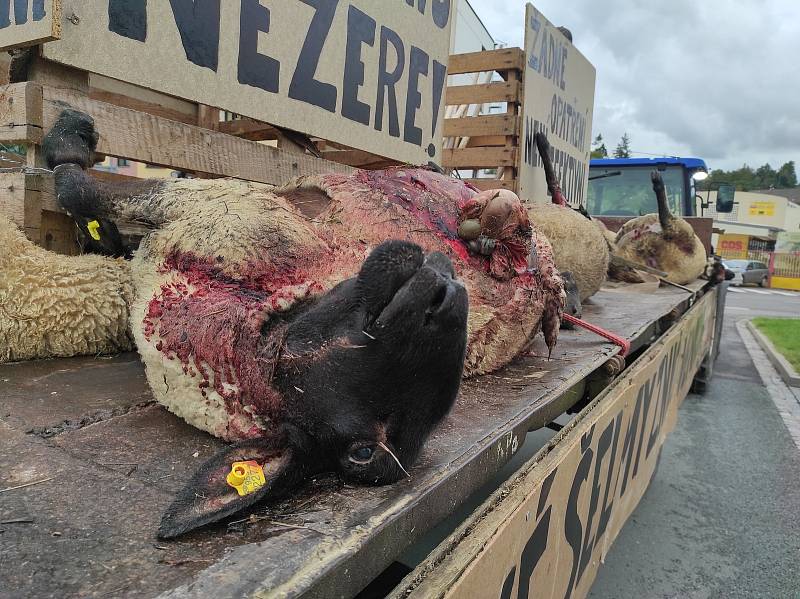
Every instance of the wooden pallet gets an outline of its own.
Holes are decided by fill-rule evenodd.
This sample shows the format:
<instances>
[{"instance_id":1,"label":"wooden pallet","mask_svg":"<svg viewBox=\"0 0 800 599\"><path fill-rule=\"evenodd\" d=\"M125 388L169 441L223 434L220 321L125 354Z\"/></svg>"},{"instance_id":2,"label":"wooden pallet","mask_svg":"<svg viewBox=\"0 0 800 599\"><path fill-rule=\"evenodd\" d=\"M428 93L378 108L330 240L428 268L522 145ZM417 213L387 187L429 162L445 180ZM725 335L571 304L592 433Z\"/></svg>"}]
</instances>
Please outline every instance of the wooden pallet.
<instances>
[{"instance_id":1,"label":"wooden pallet","mask_svg":"<svg viewBox=\"0 0 800 599\"><path fill-rule=\"evenodd\" d=\"M100 133L97 153L187 172L202 177L224 176L277 185L301 175L334 172L351 172L353 167L381 168L394 163L371 154L314 140L322 158L313 155L292 135L271 125L250 120L221 121L219 109L185 101L149 90L66 67L34 57L24 81L8 83L8 61L0 64L4 79L0 78L0 143L27 146L26 167L45 167L40 146L44 135L62 112L65 103L92 116ZM33 175L17 168L17 172L0 172L0 210L23 228L28 238L48 249L65 254L78 254L81 250L75 225L59 206L54 194L52 176L39 172ZM124 177L91 169L92 176L106 179ZM122 223L123 233L134 227ZM275 144L259 143L264 140L274 140ZM1 162L0 167L16 166Z\"/></svg>"},{"instance_id":2,"label":"wooden pallet","mask_svg":"<svg viewBox=\"0 0 800 599\"><path fill-rule=\"evenodd\" d=\"M447 116L444 123L445 149L443 155L443 166L448 169L467 170L496 169L496 177L466 179L480 189L504 188L518 191L519 141L523 95L524 51L517 47L450 56L449 75L473 74L475 83L466 85L456 85L448 86L445 97ZM475 106L497 102L506 103L506 112L498 114L484 115ZM493 73L499 74L503 81L494 81Z\"/></svg>"}]
</instances>

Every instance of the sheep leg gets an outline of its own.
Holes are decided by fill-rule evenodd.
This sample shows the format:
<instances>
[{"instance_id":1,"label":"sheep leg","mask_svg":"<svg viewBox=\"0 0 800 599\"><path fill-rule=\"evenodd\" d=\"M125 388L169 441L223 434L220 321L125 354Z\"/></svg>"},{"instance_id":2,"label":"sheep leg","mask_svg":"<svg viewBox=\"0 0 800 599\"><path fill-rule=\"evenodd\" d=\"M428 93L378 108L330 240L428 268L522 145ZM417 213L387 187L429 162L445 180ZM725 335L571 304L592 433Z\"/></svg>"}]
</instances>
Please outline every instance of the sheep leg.
<instances>
[{"instance_id":1,"label":"sheep leg","mask_svg":"<svg viewBox=\"0 0 800 599\"><path fill-rule=\"evenodd\" d=\"M126 182L107 182L98 180L88 175L86 171L94 162L94 155L98 138L93 119L88 115L69 108L63 111L54 125L43 141L43 151L49 167L54 170L56 192L60 205L76 219L85 218L134 221L155 226L164 222L163 212L153 205L152 200L158 188L163 185L163 181L145 179Z\"/></svg>"}]
</instances>

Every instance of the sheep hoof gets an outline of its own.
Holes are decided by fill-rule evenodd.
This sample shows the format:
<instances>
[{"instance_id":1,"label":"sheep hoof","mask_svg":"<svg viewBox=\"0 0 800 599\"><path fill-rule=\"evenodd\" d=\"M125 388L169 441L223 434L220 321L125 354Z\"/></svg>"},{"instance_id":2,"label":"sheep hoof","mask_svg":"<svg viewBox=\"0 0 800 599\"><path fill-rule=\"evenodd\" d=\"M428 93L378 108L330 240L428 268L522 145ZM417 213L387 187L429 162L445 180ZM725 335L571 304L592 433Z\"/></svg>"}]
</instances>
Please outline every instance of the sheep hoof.
<instances>
[{"instance_id":1,"label":"sheep hoof","mask_svg":"<svg viewBox=\"0 0 800 599\"><path fill-rule=\"evenodd\" d=\"M92 117L86 114L71 108L65 108L42 142L43 152L49 168L53 169L60 164L72 163L86 169L94 164L94 152L97 146L98 136Z\"/></svg>"}]
</instances>

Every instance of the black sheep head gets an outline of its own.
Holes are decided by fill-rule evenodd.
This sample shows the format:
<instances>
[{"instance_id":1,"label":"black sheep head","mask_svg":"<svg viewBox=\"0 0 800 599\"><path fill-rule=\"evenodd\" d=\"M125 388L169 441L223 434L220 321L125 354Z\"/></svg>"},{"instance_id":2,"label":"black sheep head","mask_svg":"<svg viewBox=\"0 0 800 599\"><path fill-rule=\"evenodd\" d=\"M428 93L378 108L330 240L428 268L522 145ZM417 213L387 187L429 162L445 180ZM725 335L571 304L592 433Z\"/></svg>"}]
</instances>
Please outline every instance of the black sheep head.
<instances>
[{"instance_id":1,"label":"black sheep head","mask_svg":"<svg viewBox=\"0 0 800 599\"><path fill-rule=\"evenodd\" d=\"M229 447L204 464L162 517L158 536L170 539L200 526L226 518L261 501L277 499L294 491L309 475L332 471L351 481L372 484L388 484L406 476L428 436L452 406L459 389L467 340L468 297L448 258L439 252L425 255L418 245L394 240L377 247L363 265L357 277L342 282L312 306L302 308L289 320L287 338L272 382L286 401L287 418L270 436ZM243 497L226 481L233 463L253 461L261 465L267 483Z\"/></svg>"}]
</instances>

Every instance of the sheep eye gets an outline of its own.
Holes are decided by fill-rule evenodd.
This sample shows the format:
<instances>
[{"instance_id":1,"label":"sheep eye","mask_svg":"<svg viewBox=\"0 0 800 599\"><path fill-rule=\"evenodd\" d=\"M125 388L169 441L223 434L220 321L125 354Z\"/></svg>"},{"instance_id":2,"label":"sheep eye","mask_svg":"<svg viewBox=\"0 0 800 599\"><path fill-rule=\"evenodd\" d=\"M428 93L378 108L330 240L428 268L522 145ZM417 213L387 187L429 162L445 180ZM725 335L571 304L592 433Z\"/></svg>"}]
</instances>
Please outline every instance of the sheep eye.
<instances>
[{"instance_id":1,"label":"sheep eye","mask_svg":"<svg viewBox=\"0 0 800 599\"><path fill-rule=\"evenodd\" d=\"M349 458L351 462L358 463L367 463L371 460L374 455L374 448L369 446L362 446L351 453Z\"/></svg>"}]
</instances>

